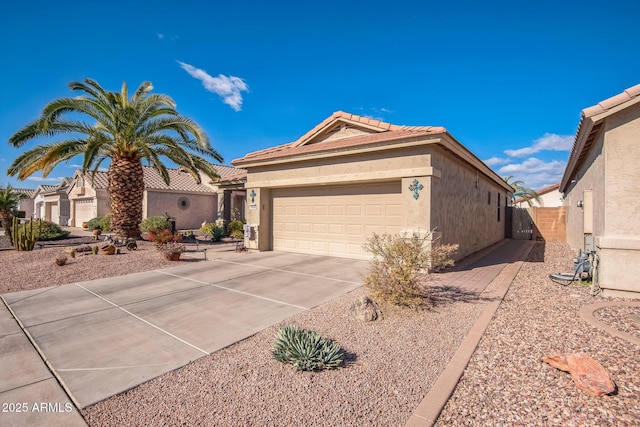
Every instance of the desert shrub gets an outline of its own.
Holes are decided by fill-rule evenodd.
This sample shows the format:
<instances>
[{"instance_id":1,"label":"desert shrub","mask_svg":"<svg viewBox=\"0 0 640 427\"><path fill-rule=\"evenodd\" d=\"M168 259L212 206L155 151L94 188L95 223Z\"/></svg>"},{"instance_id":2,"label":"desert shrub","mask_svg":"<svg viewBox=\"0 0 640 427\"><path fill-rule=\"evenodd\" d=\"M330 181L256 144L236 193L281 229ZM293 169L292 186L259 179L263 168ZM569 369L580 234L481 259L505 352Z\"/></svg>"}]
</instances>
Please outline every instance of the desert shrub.
<instances>
[{"instance_id":1,"label":"desert shrub","mask_svg":"<svg viewBox=\"0 0 640 427\"><path fill-rule=\"evenodd\" d=\"M310 371L316 371L324 369L329 369L338 367L343 363L345 355L343 350L334 341L322 338L317 332L302 329L292 324L288 324L278 329L275 336L272 353L275 359L281 362L292 364L297 370Z\"/></svg>"},{"instance_id":2,"label":"desert shrub","mask_svg":"<svg viewBox=\"0 0 640 427\"><path fill-rule=\"evenodd\" d=\"M227 227L228 234L235 239L243 239L244 237L244 222L241 220L234 220L229 223Z\"/></svg>"},{"instance_id":3,"label":"desert shrub","mask_svg":"<svg viewBox=\"0 0 640 427\"><path fill-rule=\"evenodd\" d=\"M43 241L61 239L66 238L71 232L63 230L56 224L50 221L48 221L39 219L34 221L34 230L38 230L36 232L37 240Z\"/></svg>"},{"instance_id":4,"label":"desert shrub","mask_svg":"<svg viewBox=\"0 0 640 427\"><path fill-rule=\"evenodd\" d=\"M96 217L87 221L87 225L88 229L93 230L97 229L101 229L101 227L100 223L101 217Z\"/></svg>"},{"instance_id":5,"label":"desert shrub","mask_svg":"<svg viewBox=\"0 0 640 427\"><path fill-rule=\"evenodd\" d=\"M158 246L171 242L180 242L182 237L178 234L174 235L169 229L148 229L146 239L153 242Z\"/></svg>"},{"instance_id":6,"label":"desert shrub","mask_svg":"<svg viewBox=\"0 0 640 427\"><path fill-rule=\"evenodd\" d=\"M453 265L452 255L457 251L459 245L440 245L432 240L432 232L422 236L417 232L410 235L391 235L387 234L379 235L375 233L364 244L364 249L372 254L373 258L370 262L368 271L362 282L368 287L374 299L402 306L416 307L423 303L424 292L420 282L420 276L430 268L434 270L447 266Z\"/></svg>"},{"instance_id":7,"label":"desert shrub","mask_svg":"<svg viewBox=\"0 0 640 427\"><path fill-rule=\"evenodd\" d=\"M111 231L110 218L110 214L109 216L108 214L101 217L99 217L99 224L102 230L106 232L107 232Z\"/></svg>"},{"instance_id":8,"label":"desert shrub","mask_svg":"<svg viewBox=\"0 0 640 427\"><path fill-rule=\"evenodd\" d=\"M170 219L166 216L153 216L143 219L139 226L141 233L146 233L150 230L170 230L171 226Z\"/></svg>"},{"instance_id":9,"label":"desert shrub","mask_svg":"<svg viewBox=\"0 0 640 427\"><path fill-rule=\"evenodd\" d=\"M99 229L107 232L111 230L110 221L110 215L105 215L90 219L87 223L87 228L91 230Z\"/></svg>"},{"instance_id":10,"label":"desert shrub","mask_svg":"<svg viewBox=\"0 0 640 427\"><path fill-rule=\"evenodd\" d=\"M224 229L214 223L206 223L198 230L202 233L206 235L210 235L213 242L220 241L224 235Z\"/></svg>"}]
</instances>

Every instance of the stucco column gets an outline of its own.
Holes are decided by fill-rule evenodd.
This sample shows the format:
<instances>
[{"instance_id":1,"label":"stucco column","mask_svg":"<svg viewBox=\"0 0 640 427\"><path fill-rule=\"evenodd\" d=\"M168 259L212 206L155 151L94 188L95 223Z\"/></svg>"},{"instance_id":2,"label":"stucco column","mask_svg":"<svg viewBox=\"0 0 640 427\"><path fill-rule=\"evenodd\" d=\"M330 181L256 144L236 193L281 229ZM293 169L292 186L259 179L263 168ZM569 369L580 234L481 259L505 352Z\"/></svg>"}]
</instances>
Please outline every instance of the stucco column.
<instances>
[{"instance_id":1,"label":"stucco column","mask_svg":"<svg viewBox=\"0 0 640 427\"><path fill-rule=\"evenodd\" d=\"M418 232L423 235L430 231L431 180L431 176L417 176L413 177L406 177L402 179L402 185L403 223L402 233L412 234Z\"/></svg>"},{"instance_id":2,"label":"stucco column","mask_svg":"<svg viewBox=\"0 0 640 427\"><path fill-rule=\"evenodd\" d=\"M250 249L256 249L260 251L271 250L271 202L270 189L266 188L253 188L248 185L246 194L247 200L246 221L251 227L250 237L245 237L245 246Z\"/></svg>"}]
</instances>

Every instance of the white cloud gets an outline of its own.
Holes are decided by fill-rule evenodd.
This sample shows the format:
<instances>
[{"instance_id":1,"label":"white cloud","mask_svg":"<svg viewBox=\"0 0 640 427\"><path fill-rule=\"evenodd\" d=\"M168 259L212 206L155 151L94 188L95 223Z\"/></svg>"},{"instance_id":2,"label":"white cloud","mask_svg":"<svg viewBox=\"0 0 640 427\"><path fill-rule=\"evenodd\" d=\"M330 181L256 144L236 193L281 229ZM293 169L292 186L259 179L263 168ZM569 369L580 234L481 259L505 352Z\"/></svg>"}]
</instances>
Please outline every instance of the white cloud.
<instances>
[{"instance_id":1,"label":"white cloud","mask_svg":"<svg viewBox=\"0 0 640 427\"><path fill-rule=\"evenodd\" d=\"M242 106L243 100L241 92L248 91L248 86L243 79L235 76L227 76L220 74L216 77L212 77L204 70L196 68L191 65L177 61L184 70L193 77L201 81L206 90L216 94L223 98L223 102L236 111L240 111Z\"/></svg>"},{"instance_id":2,"label":"white cloud","mask_svg":"<svg viewBox=\"0 0 640 427\"><path fill-rule=\"evenodd\" d=\"M574 139L574 135L561 135L549 133L545 133L542 137L534 141L533 146L512 150L504 150L504 153L511 157L523 157L542 151L570 151L572 147Z\"/></svg>"},{"instance_id":3,"label":"white cloud","mask_svg":"<svg viewBox=\"0 0 640 427\"><path fill-rule=\"evenodd\" d=\"M26 178L26 180L40 182L47 182L60 183L64 177L51 177L43 178L42 176L38 177L34 176L31 176Z\"/></svg>"},{"instance_id":4,"label":"white cloud","mask_svg":"<svg viewBox=\"0 0 640 427\"><path fill-rule=\"evenodd\" d=\"M509 160L505 158L493 157L483 161L484 163L490 167L491 167L507 163Z\"/></svg>"},{"instance_id":5,"label":"white cloud","mask_svg":"<svg viewBox=\"0 0 640 427\"><path fill-rule=\"evenodd\" d=\"M164 34L160 33L157 33L156 35L159 40L165 39L164 38Z\"/></svg>"},{"instance_id":6,"label":"white cloud","mask_svg":"<svg viewBox=\"0 0 640 427\"><path fill-rule=\"evenodd\" d=\"M534 157L531 157L520 163L506 165L498 169L497 173L502 177L509 176L514 176L516 180L523 181L525 186L533 189L538 190L547 186L555 184L561 181L565 168L566 162L555 160L546 162Z\"/></svg>"}]
</instances>

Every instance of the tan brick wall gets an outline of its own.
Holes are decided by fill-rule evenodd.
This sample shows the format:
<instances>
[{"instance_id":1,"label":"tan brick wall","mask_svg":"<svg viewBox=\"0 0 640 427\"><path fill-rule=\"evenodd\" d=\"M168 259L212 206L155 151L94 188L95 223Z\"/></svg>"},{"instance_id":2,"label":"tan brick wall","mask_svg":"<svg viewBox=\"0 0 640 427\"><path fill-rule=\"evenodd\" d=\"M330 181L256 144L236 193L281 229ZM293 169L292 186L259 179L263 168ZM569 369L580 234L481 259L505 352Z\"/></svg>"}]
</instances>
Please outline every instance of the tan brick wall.
<instances>
[{"instance_id":1,"label":"tan brick wall","mask_svg":"<svg viewBox=\"0 0 640 427\"><path fill-rule=\"evenodd\" d=\"M534 240L539 240L541 239L547 242L567 242L567 237L566 206L561 207L548 208L534 207L532 209L532 217L535 225L534 230Z\"/></svg>"}]
</instances>

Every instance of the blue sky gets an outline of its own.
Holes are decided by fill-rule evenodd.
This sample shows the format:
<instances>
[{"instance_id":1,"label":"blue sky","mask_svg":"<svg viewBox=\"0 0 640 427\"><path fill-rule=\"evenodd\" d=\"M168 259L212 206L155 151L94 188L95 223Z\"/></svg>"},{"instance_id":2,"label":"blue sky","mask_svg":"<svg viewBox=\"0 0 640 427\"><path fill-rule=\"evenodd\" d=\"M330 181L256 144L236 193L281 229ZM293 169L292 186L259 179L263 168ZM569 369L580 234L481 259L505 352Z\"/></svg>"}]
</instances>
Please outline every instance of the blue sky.
<instances>
[{"instance_id":1,"label":"blue sky","mask_svg":"<svg viewBox=\"0 0 640 427\"><path fill-rule=\"evenodd\" d=\"M169 1L51 2L7 2L0 17L0 53L3 65L0 71L0 165L3 174L17 155L39 143L35 141L18 150L7 143L9 136L39 115L40 108L55 98L74 95L66 86L71 81L91 77L108 90L119 90L123 80L133 89L146 80L153 82L155 91L173 97L181 113L195 119L206 131L227 164L245 153L295 140L337 109L402 125L433 125L446 127L453 136L503 176L512 174L534 190L560 181L582 110L640 82L640 1L596 1L478 2L451 1L445 2L353 2ZM2 176L0 183L32 188L72 175L80 159L58 166L45 181L38 173L25 182Z\"/></svg>"}]
</instances>

